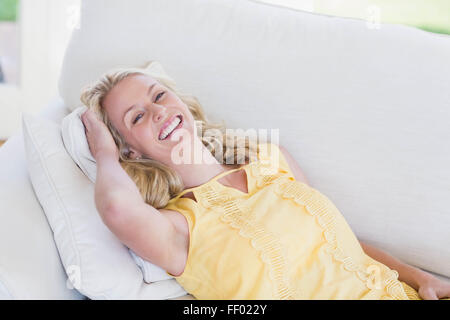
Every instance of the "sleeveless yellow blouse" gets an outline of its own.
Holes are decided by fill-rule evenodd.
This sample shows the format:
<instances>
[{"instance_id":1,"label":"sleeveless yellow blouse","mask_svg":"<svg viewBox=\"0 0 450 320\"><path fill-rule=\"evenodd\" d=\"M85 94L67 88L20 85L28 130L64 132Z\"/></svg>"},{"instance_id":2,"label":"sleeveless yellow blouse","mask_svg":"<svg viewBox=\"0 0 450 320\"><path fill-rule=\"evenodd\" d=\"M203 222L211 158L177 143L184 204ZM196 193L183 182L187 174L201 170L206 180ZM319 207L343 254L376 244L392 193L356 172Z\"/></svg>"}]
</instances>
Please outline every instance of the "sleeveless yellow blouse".
<instances>
[{"instance_id":1,"label":"sleeveless yellow blouse","mask_svg":"<svg viewBox=\"0 0 450 320\"><path fill-rule=\"evenodd\" d=\"M398 273L366 255L356 237L340 212L327 197L314 188L296 180L277 144L260 143L257 159L237 169L227 171L197 187L186 189L176 197L171 199L165 208L178 211L186 217L189 227L190 238L188 256L184 272L179 277L174 277L183 288L197 299L407 299L417 295L414 290L398 280ZM243 169L246 173L249 194L221 184L217 180L226 174ZM191 190L198 202L181 196Z\"/></svg>"}]
</instances>

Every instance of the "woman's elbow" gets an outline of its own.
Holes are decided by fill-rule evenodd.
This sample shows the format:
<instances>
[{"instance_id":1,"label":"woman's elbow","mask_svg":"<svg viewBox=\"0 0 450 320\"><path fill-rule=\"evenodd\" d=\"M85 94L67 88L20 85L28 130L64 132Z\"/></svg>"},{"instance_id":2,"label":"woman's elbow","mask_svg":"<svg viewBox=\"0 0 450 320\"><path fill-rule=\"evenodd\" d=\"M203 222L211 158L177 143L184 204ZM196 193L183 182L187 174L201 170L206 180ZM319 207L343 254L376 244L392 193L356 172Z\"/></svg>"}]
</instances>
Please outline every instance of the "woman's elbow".
<instances>
[{"instance_id":1,"label":"woman's elbow","mask_svg":"<svg viewBox=\"0 0 450 320\"><path fill-rule=\"evenodd\" d=\"M104 223L108 226L113 226L119 224L121 224L124 216L125 211L125 207L120 198L114 197L104 197L100 199L96 199L96 207L98 212Z\"/></svg>"}]
</instances>

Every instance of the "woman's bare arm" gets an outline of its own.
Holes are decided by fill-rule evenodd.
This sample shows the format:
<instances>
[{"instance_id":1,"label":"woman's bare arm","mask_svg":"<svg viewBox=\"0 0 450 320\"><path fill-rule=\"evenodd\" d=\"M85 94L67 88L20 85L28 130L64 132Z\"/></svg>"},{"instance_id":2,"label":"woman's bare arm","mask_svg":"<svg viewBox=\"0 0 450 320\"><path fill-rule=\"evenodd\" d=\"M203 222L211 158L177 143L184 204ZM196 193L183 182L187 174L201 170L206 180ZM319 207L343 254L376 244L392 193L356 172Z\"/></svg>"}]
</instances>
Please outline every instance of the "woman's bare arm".
<instances>
[{"instance_id":1,"label":"woman's bare arm","mask_svg":"<svg viewBox=\"0 0 450 320\"><path fill-rule=\"evenodd\" d=\"M97 168L95 191L95 200L96 206L101 214L110 213L112 208L116 208L120 204L123 206L144 202L137 187L121 166L119 162L119 151L110 132L104 123L98 119L92 110L88 110L80 116L85 127L85 133L91 153L95 159ZM104 219L109 217L102 215Z\"/></svg>"},{"instance_id":2,"label":"woman's bare arm","mask_svg":"<svg viewBox=\"0 0 450 320\"><path fill-rule=\"evenodd\" d=\"M448 282L442 281L431 274L420 269L407 264L379 249L360 241L361 246L366 254L375 260L398 272L399 276L399 280L405 282L419 292L419 295L424 299L428 299L435 300L439 298L445 298L450 297L450 283Z\"/></svg>"},{"instance_id":3,"label":"woman's bare arm","mask_svg":"<svg viewBox=\"0 0 450 320\"><path fill-rule=\"evenodd\" d=\"M399 274L399 280L403 281L412 287L417 290L419 289L419 284L422 278L429 276L427 273L419 269L404 263L398 259L375 247L360 241L361 246L366 254L375 260L382 263L391 269L396 270Z\"/></svg>"},{"instance_id":4,"label":"woman's bare arm","mask_svg":"<svg viewBox=\"0 0 450 320\"><path fill-rule=\"evenodd\" d=\"M183 250L181 245L183 240L168 217L158 210L147 204L142 197L136 185L119 163L118 151L113 139L106 126L92 114L81 116L86 127L86 134L91 152L96 160L97 170L95 189L95 203L98 211L104 223L119 239L123 243L143 258L157 265L174 274L178 272L177 267L181 264L175 259L182 259Z\"/></svg>"},{"instance_id":5,"label":"woman's bare arm","mask_svg":"<svg viewBox=\"0 0 450 320\"><path fill-rule=\"evenodd\" d=\"M98 210L104 222L113 233L126 245L143 258L159 266L173 274L177 274L183 271L178 269L181 265L183 242L182 236L178 234L171 220L161 212L144 202L135 184L115 159L105 158L100 157L97 161L97 176L95 188L95 199Z\"/></svg>"},{"instance_id":6,"label":"woman's bare arm","mask_svg":"<svg viewBox=\"0 0 450 320\"><path fill-rule=\"evenodd\" d=\"M95 187L95 202L99 213L111 213L113 208L130 206L134 204L138 204L143 201L142 197L136 185L122 168L118 160L112 157L100 155L96 158L97 172Z\"/></svg>"}]
</instances>

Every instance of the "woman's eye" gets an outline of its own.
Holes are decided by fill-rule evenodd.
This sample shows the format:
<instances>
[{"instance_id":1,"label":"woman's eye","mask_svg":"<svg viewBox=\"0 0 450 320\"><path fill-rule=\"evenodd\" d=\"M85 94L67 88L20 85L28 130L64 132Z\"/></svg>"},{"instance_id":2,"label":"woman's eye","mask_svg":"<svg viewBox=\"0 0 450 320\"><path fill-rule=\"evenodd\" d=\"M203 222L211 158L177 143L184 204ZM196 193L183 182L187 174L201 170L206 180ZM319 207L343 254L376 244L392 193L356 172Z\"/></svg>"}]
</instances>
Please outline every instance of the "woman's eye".
<instances>
[{"instance_id":1,"label":"woman's eye","mask_svg":"<svg viewBox=\"0 0 450 320\"><path fill-rule=\"evenodd\" d=\"M134 118L133 125L137 123L136 122L141 118L139 117L143 115L141 112L140 115L139 113L135 119Z\"/></svg>"},{"instance_id":2,"label":"woman's eye","mask_svg":"<svg viewBox=\"0 0 450 320\"><path fill-rule=\"evenodd\" d=\"M141 114L138 114L132 123L133 125L136 124L143 115L143 113L139 113ZM160 93L156 96L155 103L159 101L159 100L165 93L164 91Z\"/></svg>"},{"instance_id":3,"label":"woman's eye","mask_svg":"<svg viewBox=\"0 0 450 320\"><path fill-rule=\"evenodd\" d=\"M163 96L165 92L163 92L159 93L156 97L155 102L157 102L160 98L161 97Z\"/></svg>"}]
</instances>

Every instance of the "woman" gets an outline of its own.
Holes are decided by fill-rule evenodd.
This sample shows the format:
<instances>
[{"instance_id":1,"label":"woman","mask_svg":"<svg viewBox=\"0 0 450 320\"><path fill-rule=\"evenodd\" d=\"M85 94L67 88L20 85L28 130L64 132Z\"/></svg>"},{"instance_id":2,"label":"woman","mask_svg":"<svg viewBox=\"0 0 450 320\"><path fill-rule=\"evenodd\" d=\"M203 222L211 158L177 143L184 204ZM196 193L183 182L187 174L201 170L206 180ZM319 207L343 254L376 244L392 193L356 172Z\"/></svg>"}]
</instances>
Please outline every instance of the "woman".
<instances>
[{"instance_id":1,"label":"woman","mask_svg":"<svg viewBox=\"0 0 450 320\"><path fill-rule=\"evenodd\" d=\"M198 299L416 299L436 299L450 297L450 285L417 268L407 265L378 249L358 241L338 210L327 197L309 185L299 166L285 148L226 133L223 125L213 124L207 120L197 99L179 92L173 83L164 78L147 74L141 69L116 69L104 75L96 82L84 88L80 99L89 109L82 116L91 152L97 163L97 176L95 190L96 205L103 221L122 242L143 258L159 266L175 277L186 290Z\"/></svg>"}]
</instances>

